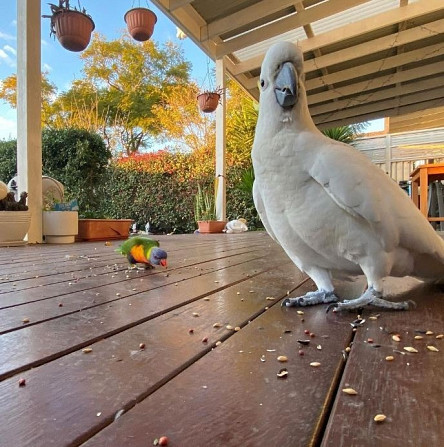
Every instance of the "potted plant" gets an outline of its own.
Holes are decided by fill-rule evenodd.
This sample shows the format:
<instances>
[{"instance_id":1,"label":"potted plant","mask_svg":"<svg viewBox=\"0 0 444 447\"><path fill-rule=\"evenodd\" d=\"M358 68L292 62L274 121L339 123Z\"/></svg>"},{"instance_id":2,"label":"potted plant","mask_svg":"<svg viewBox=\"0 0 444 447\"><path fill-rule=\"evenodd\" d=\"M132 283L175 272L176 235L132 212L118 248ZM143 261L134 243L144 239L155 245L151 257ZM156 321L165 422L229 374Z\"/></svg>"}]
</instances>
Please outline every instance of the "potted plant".
<instances>
[{"instance_id":1,"label":"potted plant","mask_svg":"<svg viewBox=\"0 0 444 447\"><path fill-rule=\"evenodd\" d=\"M25 237L29 229L31 218L31 214L26 204L27 195L26 191L21 193L19 201L15 200L14 192L9 192L7 187L4 183L0 181L0 246L13 246L26 244Z\"/></svg>"},{"instance_id":2,"label":"potted plant","mask_svg":"<svg viewBox=\"0 0 444 447\"><path fill-rule=\"evenodd\" d=\"M81 218L79 221L78 234L75 241L91 241L114 240L125 239L129 237L130 230L133 220L131 219L120 219L98 218Z\"/></svg>"},{"instance_id":3,"label":"potted plant","mask_svg":"<svg viewBox=\"0 0 444 447\"><path fill-rule=\"evenodd\" d=\"M124 19L127 25L128 30L130 34L135 40L140 41L145 41L149 39L153 34L154 26L157 21L157 17L155 13L149 9L140 7L134 8L126 12Z\"/></svg>"},{"instance_id":4,"label":"potted plant","mask_svg":"<svg viewBox=\"0 0 444 447\"><path fill-rule=\"evenodd\" d=\"M226 222L217 220L216 211L216 193L212 194L208 190L202 189L200 185L198 185L198 190L195 196L195 219L198 225L198 229L199 233L221 233L225 227ZM217 185L215 185L215 193L217 190Z\"/></svg>"},{"instance_id":5,"label":"potted plant","mask_svg":"<svg viewBox=\"0 0 444 447\"><path fill-rule=\"evenodd\" d=\"M80 11L80 3L79 10L75 8L71 8L69 4L69 0L59 0L59 5L49 4L51 9L51 15L44 15L43 18L50 18L50 35L55 35L63 47L68 50L76 52L83 51L88 45L90 41L92 32L95 27L94 22L83 7Z\"/></svg>"},{"instance_id":6,"label":"potted plant","mask_svg":"<svg viewBox=\"0 0 444 447\"><path fill-rule=\"evenodd\" d=\"M218 88L213 91L205 91L201 93L197 96L198 103L200 108L202 112L206 113L210 113L215 111L219 103L221 97L223 93L223 89Z\"/></svg>"},{"instance_id":7,"label":"potted plant","mask_svg":"<svg viewBox=\"0 0 444 447\"><path fill-rule=\"evenodd\" d=\"M74 243L78 230L78 207L76 199L67 203L63 202L64 198L64 188L62 184L56 180L47 176L43 176L42 181L43 203L43 238L46 243L58 243L63 244Z\"/></svg>"}]
</instances>

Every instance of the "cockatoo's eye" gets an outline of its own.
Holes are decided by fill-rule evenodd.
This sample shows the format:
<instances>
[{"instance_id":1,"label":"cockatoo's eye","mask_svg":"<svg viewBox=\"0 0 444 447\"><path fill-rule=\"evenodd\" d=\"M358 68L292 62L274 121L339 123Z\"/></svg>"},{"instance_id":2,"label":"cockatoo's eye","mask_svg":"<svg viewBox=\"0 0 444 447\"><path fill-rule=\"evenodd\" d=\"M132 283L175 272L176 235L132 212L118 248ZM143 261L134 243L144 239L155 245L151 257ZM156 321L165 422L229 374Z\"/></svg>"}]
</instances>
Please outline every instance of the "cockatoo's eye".
<instances>
[{"instance_id":1,"label":"cockatoo's eye","mask_svg":"<svg viewBox=\"0 0 444 447\"><path fill-rule=\"evenodd\" d=\"M265 87L265 81L266 80L262 79L260 81L261 88L264 89Z\"/></svg>"}]
</instances>

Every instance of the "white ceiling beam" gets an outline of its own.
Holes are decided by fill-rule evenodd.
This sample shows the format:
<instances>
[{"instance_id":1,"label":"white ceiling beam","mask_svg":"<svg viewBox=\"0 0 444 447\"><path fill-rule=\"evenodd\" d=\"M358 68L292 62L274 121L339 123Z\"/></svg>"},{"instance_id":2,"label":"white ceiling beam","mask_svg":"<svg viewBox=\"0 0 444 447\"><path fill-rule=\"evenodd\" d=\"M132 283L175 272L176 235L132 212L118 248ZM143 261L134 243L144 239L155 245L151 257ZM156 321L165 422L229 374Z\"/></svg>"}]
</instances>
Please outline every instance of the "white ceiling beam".
<instances>
[{"instance_id":1,"label":"white ceiling beam","mask_svg":"<svg viewBox=\"0 0 444 447\"><path fill-rule=\"evenodd\" d=\"M222 35L228 32L242 27L275 13L285 9L295 4L295 0L263 0L232 14L223 17L210 23L206 26L202 28L202 40L210 39L216 36ZM326 10L325 6L323 9Z\"/></svg>"},{"instance_id":2,"label":"white ceiling beam","mask_svg":"<svg viewBox=\"0 0 444 447\"><path fill-rule=\"evenodd\" d=\"M444 72L444 61L440 61L432 64L400 72L395 74L391 74L359 82L348 86L336 88L333 90L311 95L308 96L308 104L311 105L347 96L377 89L398 83L434 75ZM370 92L368 96L372 96Z\"/></svg>"},{"instance_id":3,"label":"white ceiling beam","mask_svg":"<svg viewBox=\"0 0 444 447\"><path fill-rule=\"evenodd\" d=\"M375 102L401 95L416 93L441 87L443 84L441 75L437 77L419 80L416 82L405 85L396 85L392 88L364 94L348 98L335 102L331 102L316 106L310 106L310 113L314 116L332 112L337 112L347 108L354 107L369 103L369 98L371 98L371 102Z\"/></svg>"},{"instance_id":4,"label":"white ceiling beam","mask_svg":"<svg viewBox=\"0 0 444 447\"><path fill-rule=\"evenodd\" d=\"M364 64L354 67L308 80L305 84L306 90L309 91L323 86L354 79L360 76L380 72L378 71L398 67L410 63L424 60L444 54L444 44L437 44L422 48L380 60ZM253 78L249 78L245 83L245 87L249 89L256 87L259 76ZM306 68L307 63L304 63L304 72L309 72ZM339 52L338 57L343 53ZM443 30L444 28L444 19L443 21Z\"/></svg>"},{"instance_id":5,"label":"white ceiling beam","mask_svg":"<svg viewBox=\"0 0 444 447\"><path fill-rule=\"evenodd\" d=\"M392 108L369 113L341 119L322 123L317 123L316 118L314 121L318 128L323 129L356 123L363 122L380 118L399 116L410 113L431 108L439 107L440 105L444 104L444 96L436 99L431 100L399 107L394 107Z\"/></svg>"},{"instance_id":6,"label":"white ceiling beam","mask_svg":"<svg viewBox=\"0 0 444 447\"><path fill-rule=\"evenodd\" d=\"M174 11L185 6L189 5L194 0L169 0L168 4L169 2L168 8L170 11Z\"/></svg>"},{"instance_id":7,"label":"white ceiling beam","mask_svg":"<svg viewBox=\"0 0 444 447\"><path fill-rule=\"evenodd\" d=\"M442 19L420 26L386 36L330 54L312 60L306 61L305 65L308 71L316 70L326 66L374 53L381 50L391 48L396 45L405 44L423 38L429 37L435 34L443 33L444 29L444 19ZM250 71L257 68L261 65L264 55L260 55L249 59L239 63L236 68L236 74ZM335 38L336 30L317 36L313 40L326 34L330 35L330 39L333 39L331 43L336 43L342 39ZM314 49L308 47L307 39L303 41L296 42L304 52Z\"/></svg>"},{"instance_id":8,"label":"white ceiling beam","mask_svg":"<svg viewBox=\"0 0 444 447\"><path fill-rule=\"evenodd\" d=\"M349 0L347 1L328 1L312 7L301 12L271 23L232 39L218 46L217 51L217 56L223 56L257 43L319 20L328 16L339 13L352 7L366 2L370 0Z\"/></svg>"}]
</instances>

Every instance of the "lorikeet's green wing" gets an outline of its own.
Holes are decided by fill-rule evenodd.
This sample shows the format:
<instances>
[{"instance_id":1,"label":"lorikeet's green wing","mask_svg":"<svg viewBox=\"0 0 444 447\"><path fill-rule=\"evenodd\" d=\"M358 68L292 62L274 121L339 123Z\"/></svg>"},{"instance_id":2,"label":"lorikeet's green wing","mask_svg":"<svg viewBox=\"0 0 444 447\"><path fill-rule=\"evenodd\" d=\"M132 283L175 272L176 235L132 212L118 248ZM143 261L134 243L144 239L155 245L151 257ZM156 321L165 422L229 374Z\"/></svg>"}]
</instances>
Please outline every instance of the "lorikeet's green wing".
<instances>
[{"instance_id":1,"label":"lorikeet's green wing","mask_svg":"<svg viewBox=\"0 0 444 447\"><path fill-rule=\"evenodd\" d=\"M142 237L137 237L130 238L123 243L117 250L120 253L127 256L130 263L149 263L149 253L153 247L159 247L159 242L148 238Z\"/></svg>"}]
</instances>

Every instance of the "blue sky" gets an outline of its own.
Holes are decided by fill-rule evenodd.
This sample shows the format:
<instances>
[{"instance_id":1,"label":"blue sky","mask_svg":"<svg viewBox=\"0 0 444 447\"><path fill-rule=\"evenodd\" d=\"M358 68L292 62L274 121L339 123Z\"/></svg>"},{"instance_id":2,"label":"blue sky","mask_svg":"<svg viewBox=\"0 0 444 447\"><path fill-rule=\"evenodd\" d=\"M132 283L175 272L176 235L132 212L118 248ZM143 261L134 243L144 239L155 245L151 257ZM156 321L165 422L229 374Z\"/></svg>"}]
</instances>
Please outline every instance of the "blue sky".
<instances>
[{"instance_id":1,"label":"blue sky","mask_svg":"<svg viewBox=\"0 0 444 447\"><path fill-rule=\"evenodd\" d=\"M143 1L101 0L81 0L81 4L92 17L95 23L95 30L109 39L118 38L126 27L123 17L126 11L134 7L148 7L154 11L158 18L152 39L160 43L170 40L179 44L183 49L185 57L192 65L192 78L204 88L208 82L208 66L213 67L213 63L190 39L180 40L176 38L176 26L150 2ZM65 50L54 38L49 36L49 19L42 19L42 70L47 71L50 79L61 90L66 90L74 79L80 78L82 65L79 54ZM16 72L17 27L16 22L16 0L0 0L0 80ZM0 100L0 139L16 138L16 111ZM50 14L49 2L58 3L58 0L41 0L42 15ZM78 6L77 0L71 0L71 6Z\"/></svg>"},{"instance_id":2,"label":"blue sky","mask_svg":"<svg viewBox=\"0 0 444 447\"><path fill-rule=\"evenodd\" d=\"M81 4L93 18L95 23L95 30L110 39L118 38L126 26L123 17L126 11L137 6L148 7L154 11L158 18L152 39L159 43L171 40L179 44L183 49L185 57L192 65L192 78L203 88L208 88L208 67L212 68L214 64L190 39L180 40L176 38L176 26L154 6L151 2L131 0L126 1L118 0L81 0ZM74 79L81 77L82 64L78 53L73 53L62 48L60 44L49 35L49 19L42 19L42 70L48 72L50 81L56 84L59 90L66 90ZM0 0L0 80L16 72L17 27L16 22L16 0ZM14 138L16 137L16 111L0 100L0 140ZM42 15L50 14L49 0L41 0ZM381 130L381 125L374 125L366 131ZM77 6L77 0L71 0L71 6ZM51 0L56 4L58 0Z\"/></svg>"}]
</instances>

